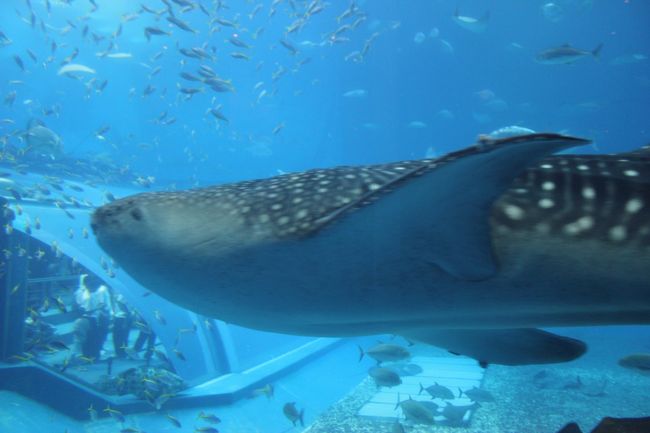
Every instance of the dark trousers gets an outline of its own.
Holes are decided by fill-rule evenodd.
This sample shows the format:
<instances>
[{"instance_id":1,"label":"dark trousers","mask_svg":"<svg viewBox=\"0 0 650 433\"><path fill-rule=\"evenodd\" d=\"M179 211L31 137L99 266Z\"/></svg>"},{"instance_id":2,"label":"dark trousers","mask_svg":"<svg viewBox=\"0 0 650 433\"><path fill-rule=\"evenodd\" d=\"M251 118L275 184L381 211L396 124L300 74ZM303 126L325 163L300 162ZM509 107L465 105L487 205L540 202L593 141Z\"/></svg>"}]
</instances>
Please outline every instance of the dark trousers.
<instances>
[{"instance_id":1,"label":"dark trousers","mask_svg":"<svg viewBox=\"0 0 650 433\"><path fill-rule=\"evenodd\" d=\"M139 352L143 348L145 341L147 344L146 352L144 358L145 359L150 359L152 355L155 345L156 335L153 331L146 332L140 331L133 348L135 352Z\"/></svg>"},{"instance_id":2,"label":"dark trousers","mask_svg":"<svg viewBox=\"0 0 650 433\"><path fill-rule=\"evenodd\" d=\"M100 359L101 351L107 336L110 322L108 317L105 315L101 315L98 317L85 316L84 319L88 321L88 331L85 339L82 344L82 351L84 356L98 360Z\"/></svg>"}]
</instances>

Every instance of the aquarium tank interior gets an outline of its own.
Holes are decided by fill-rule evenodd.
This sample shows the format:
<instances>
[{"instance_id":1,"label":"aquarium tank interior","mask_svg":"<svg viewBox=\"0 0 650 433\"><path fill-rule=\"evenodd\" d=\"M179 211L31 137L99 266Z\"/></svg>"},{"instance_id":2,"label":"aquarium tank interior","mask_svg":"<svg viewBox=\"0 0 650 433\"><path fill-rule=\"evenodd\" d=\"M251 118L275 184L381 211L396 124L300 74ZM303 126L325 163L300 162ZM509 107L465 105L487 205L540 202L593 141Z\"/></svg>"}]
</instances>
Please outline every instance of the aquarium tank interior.
<instances>
[{"instance_id":1,"label":"aquarium tank interior","mask_svg":"<svg viewBox=\"0 0 650 433\"><path fill-rule=\"evenodd\" d=\"M650 89L650 1L633 0L1 0L0 11L0 433L595 433L650 433Z\"/></svg>"}]
</instances>

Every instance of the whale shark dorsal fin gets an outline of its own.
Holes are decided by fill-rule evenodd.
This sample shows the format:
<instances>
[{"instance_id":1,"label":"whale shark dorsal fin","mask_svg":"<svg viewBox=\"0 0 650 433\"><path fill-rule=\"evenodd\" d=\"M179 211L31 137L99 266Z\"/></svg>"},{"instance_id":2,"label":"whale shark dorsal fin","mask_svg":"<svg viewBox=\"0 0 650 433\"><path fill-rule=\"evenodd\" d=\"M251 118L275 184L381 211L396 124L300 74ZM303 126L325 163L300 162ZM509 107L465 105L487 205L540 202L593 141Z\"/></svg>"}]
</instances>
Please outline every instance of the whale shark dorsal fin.
<instances>
[{"instance_id":1,"label":"whale shark dorsal fin","mask_svg":"<svg viewBox=\"0 0 650 433\"><path fill-rule=\"evenodd\" d=\"M570 361L579 357L586 351L586 345L581 341L537 329L523 328L521 329L421 329L404 331L402 335L424 343L446 348L475 359L482 363L509 365L522 365L564 362Z\"/></svg>"},{"instance_id":2,"label":"whale shark dorsal fin","mask_svg":"<svg viewBox=\"0 0 650 433\"><path fill-rule=\"evenodd\" d=\"M554 134L531 134L495 140L483 136L474 147L453 153L433 161L430 170L416 173L416 179L402 180L402 185L375 205L386 210L375 210L383 221L395 221L387 224L407 225L418 229L421 254L413 258L436 266L457 279L478 280L488 278L496 273L497 265L492 246L492 235L489 224L489 215L493 202L509 188L514 178L527 168L548 155L569 147L584 144L588 141ZM513 206L508 212L513 219L525 219L524 210Z\"/></svg>"}]
</instances>

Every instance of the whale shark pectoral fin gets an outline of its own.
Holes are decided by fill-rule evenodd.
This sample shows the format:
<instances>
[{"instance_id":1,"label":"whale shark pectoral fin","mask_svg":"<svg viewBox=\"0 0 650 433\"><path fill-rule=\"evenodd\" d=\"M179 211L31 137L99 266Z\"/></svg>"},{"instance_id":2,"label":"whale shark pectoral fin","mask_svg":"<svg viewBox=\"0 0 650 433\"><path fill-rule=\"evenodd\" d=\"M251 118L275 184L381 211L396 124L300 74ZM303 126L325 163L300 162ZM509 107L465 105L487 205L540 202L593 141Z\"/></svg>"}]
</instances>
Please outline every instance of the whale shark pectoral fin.
<instances>
[{"instance_id":1,"label":"whale shark pectoral fin","mask_svg":"<svg viewBox=\"0 0 650 433\"><path fill-rule=\"evenodd\" d=\"M456 222L460 226L464 227L463 231L444 230L450 226L432 228L431 237L435 238L435 243L429 248L427 252L421 255L420 259L439 267L448 274L463 280L474 281L485 279L494 275L498 271L497 262L493 250L490 228L488 222L488 217L482 211L479 216L474 212L465 213L461 211Z\"/></svg>"},{"instance_id":2,"label":"whale shark pectoral fin","mask_svg":"<svg viewBox=\"0 0 650 433\"><path fill-rule=\"evenodd\" d=\"M530 328L520 329L487 329L483 330L465 329L418 329L405 331L400 334L406 338L444 348L453 353L467 356L485 364L520 365L568 362L577 358L584 354L587 348L586 344L582 341L558 335L542 330Z\"/></svg>"}]
</instances>

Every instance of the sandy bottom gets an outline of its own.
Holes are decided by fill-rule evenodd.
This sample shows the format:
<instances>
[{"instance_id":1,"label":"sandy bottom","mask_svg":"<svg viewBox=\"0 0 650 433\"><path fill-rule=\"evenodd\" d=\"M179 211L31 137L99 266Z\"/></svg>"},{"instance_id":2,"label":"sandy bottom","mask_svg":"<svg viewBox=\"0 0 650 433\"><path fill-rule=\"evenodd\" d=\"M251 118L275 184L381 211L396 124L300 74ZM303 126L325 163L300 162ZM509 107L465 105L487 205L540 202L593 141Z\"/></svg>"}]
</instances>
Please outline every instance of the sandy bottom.
<instances>
[{"instance_id":1,"label":"sandy bottom","mask_svg":"<svg viewBox=\"0 0 650 433\"><path fill-rule=\"evenodd\" d=\"M578 422L583 430L590 431L604 416L623 417L640 417L650 415L650 401L647 397L650 386L650 378L615 366L608 369L581 368L576 366L554 365L515 367L491 366L486 371L483 387L494 395L496 402L484 403L475 413L468 427L405 425L406 432L423 433L553 433L572 420ZM370 419L357 417L356 413L377 391L371 379L367 379L323 414L305 431L309 433L395 433L393 423L374 421Z\"/></svg>"}]
</instances>

